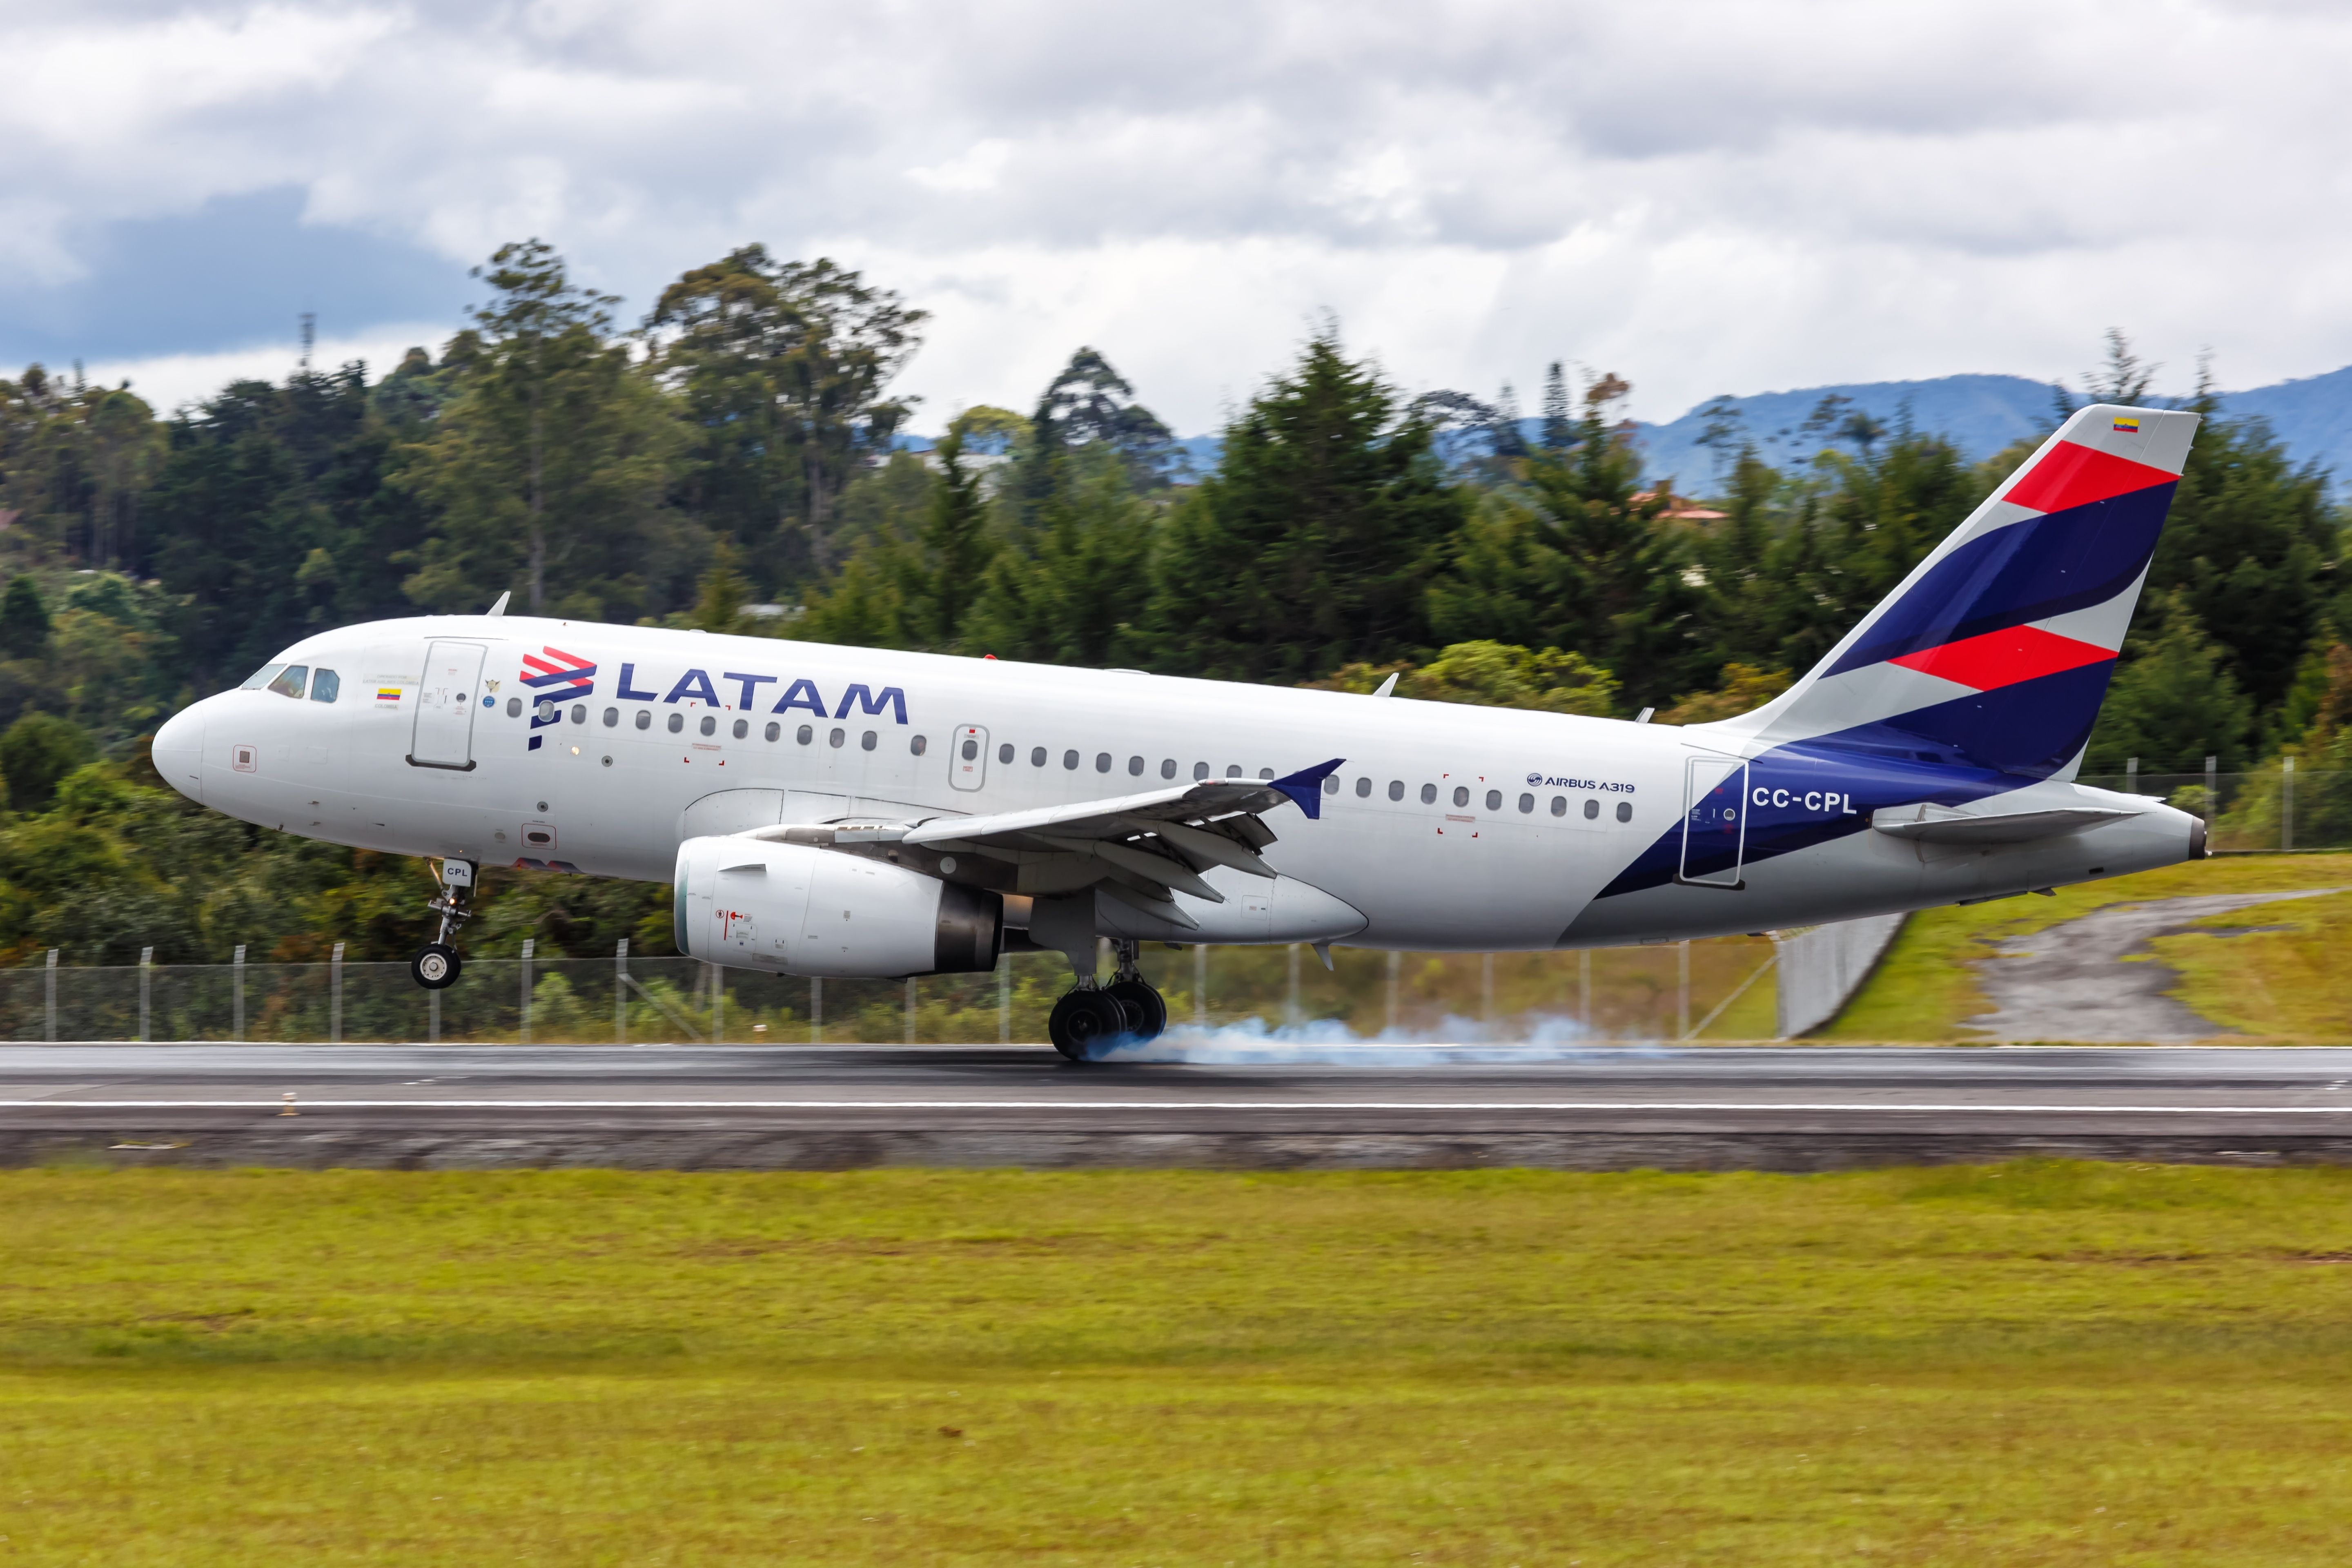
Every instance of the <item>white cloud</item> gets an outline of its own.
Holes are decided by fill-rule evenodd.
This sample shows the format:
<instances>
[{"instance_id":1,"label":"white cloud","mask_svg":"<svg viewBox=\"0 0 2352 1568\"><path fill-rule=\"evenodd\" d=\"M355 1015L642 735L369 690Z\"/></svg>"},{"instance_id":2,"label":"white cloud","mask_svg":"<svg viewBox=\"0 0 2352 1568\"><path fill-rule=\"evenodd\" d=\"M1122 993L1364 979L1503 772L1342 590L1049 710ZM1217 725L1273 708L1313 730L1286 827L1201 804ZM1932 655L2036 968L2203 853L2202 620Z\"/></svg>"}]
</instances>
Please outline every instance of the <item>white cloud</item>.
<instances>
[{"instance_id":1,"label":"white cloud","mask_svg":"<svg viewBox=\"0 0 2352 1568\"><path fill-rule=\"evenodd\" d=\"M212 196L299 183L314 219L413 239L465 263L526 232L554 239L591 279L643 305L667 277L749 239L860 265L939 313L909 382L939 411L973 402L1024 404L1074 346L1094 342L1181 428L1202 428L1276 366L1321 308L1410 385L1529 386L1556 355L1632 377L1641 413L1667 416L1714 392L1958 370L2073 371L2115 322L2179 366L2209 343L2239 385L2352 361L2352 295L2333 258L2352 235L2352 121L2339 107L2352 53L2352 11L2220 0L1686 0L1645 5L1298 0L1172 7L1018 0L986 7L558 0L505 8L444 1L414 5L103 6L0 18L0 51L35 88L0 106L0 271L52 280L76 267L75 235L96 221L186 210Z\"/></svg>"}]
</instances>

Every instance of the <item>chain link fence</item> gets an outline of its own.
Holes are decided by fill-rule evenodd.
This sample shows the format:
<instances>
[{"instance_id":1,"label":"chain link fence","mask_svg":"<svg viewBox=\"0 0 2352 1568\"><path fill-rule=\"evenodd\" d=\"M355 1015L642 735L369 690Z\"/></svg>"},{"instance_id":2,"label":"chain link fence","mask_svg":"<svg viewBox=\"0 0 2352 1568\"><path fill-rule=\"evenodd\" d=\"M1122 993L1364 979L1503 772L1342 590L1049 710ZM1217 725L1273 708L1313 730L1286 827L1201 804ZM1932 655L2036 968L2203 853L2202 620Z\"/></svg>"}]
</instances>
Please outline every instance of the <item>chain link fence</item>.
<instances>
[{"instance_id":1,"label":"chain link fence","mask_svg":"<svg viewBox=\"0 0 2352 1568\"><path fill-rule=\"evenodd\" d=\"M992 973L881 980L807 980L622 952L611 958L467 959L457 984L435 993L416 986L404 963L361 963L81 966L47 962L0 971L0 1037L12 1041L223 1041L557 1044L1042 1043L1048 1012L1071 978L1058 953L1010 956ZM1671 1040L1698 1036L1753 1037L1773 1032L1769 941L1738 938L1579 952L1423 955L1334 949L1329 971L1305 947L1147 948L1141 967L1167 999L1171 1026L1328 1040L1474 1041Z\"/></svg>"},{"instance_id":2,"label":"chain link fence","mask_svg":"<svg viewBox=\"0 0 2352 1568\"><path fill-rule=\"evenodd\" d=\"M2240 773L2157 773L2137 772L2081 777L2083 784L2158 798L2207 822L2210 848L2218 853L2268 852L2352 848L2352 772L2325 770L2299 771L2291 757L2273 769Z\"/></svg>"}]
</instances>

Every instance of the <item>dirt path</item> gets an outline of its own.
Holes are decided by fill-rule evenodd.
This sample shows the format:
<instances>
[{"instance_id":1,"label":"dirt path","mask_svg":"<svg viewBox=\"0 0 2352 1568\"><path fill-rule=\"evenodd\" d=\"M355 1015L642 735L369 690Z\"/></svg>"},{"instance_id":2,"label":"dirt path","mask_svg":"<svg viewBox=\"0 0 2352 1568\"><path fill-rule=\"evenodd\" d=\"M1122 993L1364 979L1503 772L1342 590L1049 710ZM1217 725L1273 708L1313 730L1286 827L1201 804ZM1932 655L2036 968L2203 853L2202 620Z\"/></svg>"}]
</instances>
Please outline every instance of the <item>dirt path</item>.
<instances>
[{"instance_id":1,"label":"dirt path","mask_svg":"<svg viewBox=\"0 0 2352 1568\"><path fill-rule=\"evenodd\" d=\"M2168 966L2141 955L2151 939L2178 931L2204 917L2271 903L2347 890L2328 888L2287 892L2186 897L2112 906L2029 935L1995 943L1996 957L1976 963L1979 983L1994 1009L1967 1021L1966 1026L1999 1040L2054 1040L2100 1042L2153 1042L2193 1040L2234 1033L2162 994L2178 977Z\"/></svg>"}]
</instances>

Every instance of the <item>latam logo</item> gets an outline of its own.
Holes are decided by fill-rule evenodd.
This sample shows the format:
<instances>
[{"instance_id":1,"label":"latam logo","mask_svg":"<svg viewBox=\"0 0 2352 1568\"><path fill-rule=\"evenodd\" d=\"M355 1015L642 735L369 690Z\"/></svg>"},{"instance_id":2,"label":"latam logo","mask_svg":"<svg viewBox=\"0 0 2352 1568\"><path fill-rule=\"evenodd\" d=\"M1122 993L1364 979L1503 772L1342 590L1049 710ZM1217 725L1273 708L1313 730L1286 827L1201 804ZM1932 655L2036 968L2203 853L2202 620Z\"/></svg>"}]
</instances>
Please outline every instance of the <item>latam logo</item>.
<instances>
[{"instance_id":1,"label":"latam logo","mask_svg":"<svg viewBox=\"0 0 2352 1568\"><path fill-rule=\"evenodd\" d=\"M597 667L593 661L546 646L540 656L522 655L520 682L539 694L531 712L529 751L541 748L542 738L535 731L561 721L561 715L552 700L557 698L592 695Z\"/></svg>"},{"instance_id":2,"label":"latam logo","mask_svg":"<svg viewBox=\"0 0 2352 1568\"><path fill-rule=\"evenodd\" d=\"M905 692L899 687L851 683L843 691L836 707L829 710L825 699L814 682L803 677L786 683L778 676L721 670L716 680L735 685L737 700L731 707L751 712L768 695L760 689L770 684L781 688L770 714L803 710L820 718L846 719L856 708L870 717L889 711L898 725L908 724ZM652 689L636 689L636 664L622 664L615 695L620 700L670 703L695 701L712 708L723 706L710 673L696 668L686 670L663 694L657 680Z\"/></svg>"}]
</instances>

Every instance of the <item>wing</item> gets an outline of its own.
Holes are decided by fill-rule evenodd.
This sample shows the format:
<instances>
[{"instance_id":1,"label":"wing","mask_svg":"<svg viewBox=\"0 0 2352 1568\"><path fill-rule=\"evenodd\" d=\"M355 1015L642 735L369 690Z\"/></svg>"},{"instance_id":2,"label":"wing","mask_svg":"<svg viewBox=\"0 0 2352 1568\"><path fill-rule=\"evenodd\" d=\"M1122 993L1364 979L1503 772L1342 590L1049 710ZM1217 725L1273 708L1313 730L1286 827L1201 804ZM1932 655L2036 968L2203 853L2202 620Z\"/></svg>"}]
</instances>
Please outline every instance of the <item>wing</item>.
<instances>
[{"instance_id":1,"label":"wing","mask_svg":"<svg viewBox=\"0 0 2352 1568\"><path fill-rule=\"evenodd\" d=\"M1270 879L1276 875L1258 853L1277 837L1261 818L1284 805L1296 805L1310 818L1318 818L1325 781L1345 760L1335 760L1273 780L1213 779L1132 795L1015 812L932 818L908 825L795 826L760 829L752 837L822 842L832 847L891 846L919 852L927 862L948 857L973 857L994 863L1004 874L980 879L1030 896L1055 896L1096 885L1160 918L1192 926L1169 896L1175 889L1220 904L1225 897L1200 875L1217 865Z\"/></svg>"}]
</instances>

